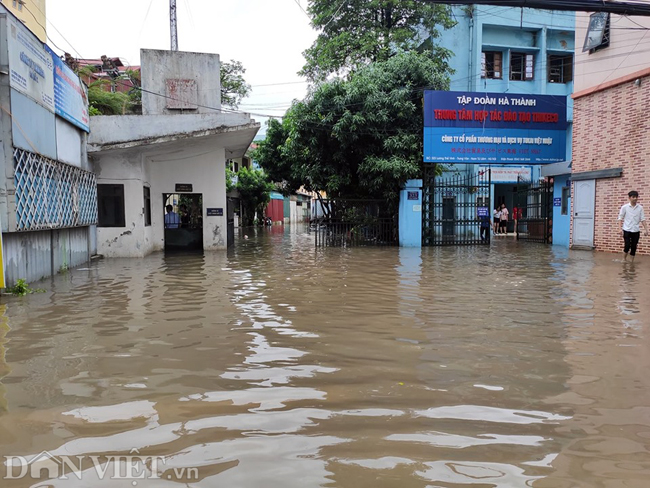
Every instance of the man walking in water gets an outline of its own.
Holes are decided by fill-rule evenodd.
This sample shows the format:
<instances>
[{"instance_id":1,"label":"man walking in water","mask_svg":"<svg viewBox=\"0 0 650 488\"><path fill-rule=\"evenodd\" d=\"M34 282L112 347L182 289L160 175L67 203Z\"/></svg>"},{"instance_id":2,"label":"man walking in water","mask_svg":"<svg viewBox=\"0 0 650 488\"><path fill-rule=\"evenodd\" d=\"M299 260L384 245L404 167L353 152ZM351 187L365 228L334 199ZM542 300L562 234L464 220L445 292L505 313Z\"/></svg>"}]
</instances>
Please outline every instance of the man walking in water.
<instances>
[{"instance_id":1,"label":"man walking in water","mask_svg":"<svg viewBox=\"0 0 650 488\"><path fill-rule=\"evenodd\" d=\"M638 199L638 191L631 191L628 193L629 203L622 206L619 213L618 220L622 222L621 230L624 238L624 251L625 255L624 259L627 260L629 252L632 262L635 256L640 236L640 224L644 229L645 235L648 236L648 230L645 218L643 207L637 203Z\"/></svg>"}]
</instances>

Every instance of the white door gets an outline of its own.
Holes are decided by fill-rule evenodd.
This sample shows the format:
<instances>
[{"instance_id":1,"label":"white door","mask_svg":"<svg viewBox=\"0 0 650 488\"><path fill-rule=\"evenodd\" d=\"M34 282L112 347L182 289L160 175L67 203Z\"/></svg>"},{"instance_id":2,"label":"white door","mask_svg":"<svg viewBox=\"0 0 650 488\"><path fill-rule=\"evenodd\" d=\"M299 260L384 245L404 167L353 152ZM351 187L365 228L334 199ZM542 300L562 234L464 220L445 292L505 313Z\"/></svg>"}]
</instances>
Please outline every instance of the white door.
<instances>
[{"instance_id":1,"label":"white door","mask_svg":"<svg viewBox=\"0 0 650 488\"><path fill-rule=\"evenodd\" d=\"M592 248L594 243L595 200L595 180L586 180L574 182L574 190L573 209L574 213L573 226L573 246L589 247Z\"/></svg>"}]
</instances>

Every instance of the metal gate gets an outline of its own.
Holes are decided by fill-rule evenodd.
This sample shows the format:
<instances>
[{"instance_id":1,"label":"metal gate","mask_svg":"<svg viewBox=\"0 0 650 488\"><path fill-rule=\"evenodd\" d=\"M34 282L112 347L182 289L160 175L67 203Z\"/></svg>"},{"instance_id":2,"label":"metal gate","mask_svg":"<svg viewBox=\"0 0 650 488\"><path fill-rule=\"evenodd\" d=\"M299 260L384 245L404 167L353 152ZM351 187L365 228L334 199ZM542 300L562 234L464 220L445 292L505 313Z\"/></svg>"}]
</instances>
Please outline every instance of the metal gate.
<instances>
[{"instance_id":1,"label":"metal gate","mask_svg":"<svg viewBox=\"0 0 650 488\"><path fill-rule=\"evenodd\" d=\"M425 164L423 185L422 228L422 246L465 245L478 245L489 244L491 232L489 221L491 213L490 195L491 177L489 169L479 173L436 176L435 164Z\"/></svg>"},{"instance_id":2,"label":"metal gate","mask_svg":"<svg viewBox=\"0 0 650 488\"><path fill-rule=\"evenodd\" d=\"M323 216L311 220L310 228L315 232L315 247L348 247L371 246L399 246L398 223L398 216L396 212L388 208L386 202L381 200L343 199L324 199L317 202Z\"/></svg>"},{"instance_id":3,"label":"metal gate","mask_svg":"<svg viewBox=\"0 0 650 488\"><path fill-rule=\"evenodd\" d=\"M553 188L553 184L552 180L542 180L534 182L520 179L518 179L516 200L516 216L513 209L513 217L516 222L516 232L518 240L541 243L550 243L552 236Z\"/></svg>"}]
</instances>

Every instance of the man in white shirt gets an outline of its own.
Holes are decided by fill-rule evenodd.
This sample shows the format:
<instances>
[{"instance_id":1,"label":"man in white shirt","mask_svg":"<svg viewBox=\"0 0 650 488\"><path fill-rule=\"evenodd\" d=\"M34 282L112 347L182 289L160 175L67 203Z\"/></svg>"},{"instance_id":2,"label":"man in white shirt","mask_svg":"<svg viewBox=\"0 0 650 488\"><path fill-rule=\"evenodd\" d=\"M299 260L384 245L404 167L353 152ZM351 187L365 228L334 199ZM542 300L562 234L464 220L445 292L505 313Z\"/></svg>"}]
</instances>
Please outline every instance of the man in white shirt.
<instances>
[{"instance_id":1,"label":"man in white shirt","mask_svg":"<svg viewBox=\"0 0 650 488\"><path fill-rule=\"evenodd\" d=\"M625 260L627 260L629 252L632 262L635 256L640 236L640 226L643 226L646 237L648 234L648 230L643 207L637 203L638 199L638 192L634 191L628 192L629 203L622 206L619 213L618 220L622 222L621 231L623 235L625 244L624 246Z\"/></svg>"}]
</instances>

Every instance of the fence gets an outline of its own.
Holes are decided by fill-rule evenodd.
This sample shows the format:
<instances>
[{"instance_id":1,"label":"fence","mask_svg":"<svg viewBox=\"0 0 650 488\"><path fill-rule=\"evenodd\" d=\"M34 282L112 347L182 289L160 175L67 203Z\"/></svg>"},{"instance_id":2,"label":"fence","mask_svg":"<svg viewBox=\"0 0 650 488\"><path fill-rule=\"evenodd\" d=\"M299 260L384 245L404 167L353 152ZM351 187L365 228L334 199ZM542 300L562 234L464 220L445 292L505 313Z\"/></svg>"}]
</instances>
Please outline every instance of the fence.
<instances>
[{"instance_id":1,"label":"fence","mask_svg":"<svg viewBox=\"0 0 650 488\"><path fill-rule=\"evenodd\" d=\"M315 234L315 246L320 247L347 247L370 246L397 246L399 242L397 215L387 210L386 202L375 200L355 200L332 199L321 202L325 215L312 221L311 227Z\"/></svg>"},{"instance_id":2,"label":"fence","mask_svg":"<svg viewBox=\"0 0 650 488\"><path fill-rule=\"evenodd\" d=\"M55 161L40 155L19 149L14 149L14 181L16 192L16 231L52 229L92 225L97 223L97 186L95 174L70 165Z\"/></svg>"}]
</instances>

